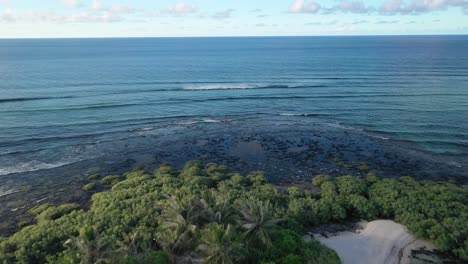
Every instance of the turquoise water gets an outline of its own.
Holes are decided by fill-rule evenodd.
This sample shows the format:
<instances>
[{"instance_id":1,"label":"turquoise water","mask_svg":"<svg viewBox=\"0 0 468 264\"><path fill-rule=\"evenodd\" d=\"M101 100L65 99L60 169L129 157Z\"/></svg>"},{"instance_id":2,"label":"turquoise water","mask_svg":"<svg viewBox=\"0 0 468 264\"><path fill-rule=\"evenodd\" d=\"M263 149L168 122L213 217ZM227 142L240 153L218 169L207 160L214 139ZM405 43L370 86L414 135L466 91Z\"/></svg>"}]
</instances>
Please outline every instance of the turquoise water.
<instances>
[{"instance_id":1,"label":"turquoise water","mask_svg":"<svg viewBox=\"0 0 468 264\"><path fill-rule=\"evenodd\" d=\"M202 123L206 124L235 121L252 122L267 119L315 120L324 124L355 130L389 140L407 141L424 150L449 156L468 156L468 36L389 36L385 37L304 37L115 39L0 40L0 175L51 168L97 157L102 154L122 153L128 147L124 144L127 139L145 136L146 132L162 127L171 127Z\"/></svg>"}]
</instances>

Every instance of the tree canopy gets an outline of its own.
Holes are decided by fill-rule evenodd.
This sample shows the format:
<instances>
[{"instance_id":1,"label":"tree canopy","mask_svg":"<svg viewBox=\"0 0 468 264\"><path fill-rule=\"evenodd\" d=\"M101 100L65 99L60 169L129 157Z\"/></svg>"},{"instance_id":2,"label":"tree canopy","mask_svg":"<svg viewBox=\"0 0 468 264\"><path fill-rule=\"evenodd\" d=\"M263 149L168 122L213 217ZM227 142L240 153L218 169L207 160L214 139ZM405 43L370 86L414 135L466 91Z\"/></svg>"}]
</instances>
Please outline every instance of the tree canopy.
<instances>
[{"instance_id":1,"label":"tree canopy","mask_svg":"<svg viewBox=\"0 0 468 264\"><path fill-rule=\"evenodd\" d=\"M468 187L446 182L417 181L409 177L381 179L371 173L366 177L343 176L333 179L323 174L311 180L320 189L320 193L293 186L284 191L269 183L263 173L257 172L244 176L229 172L226 167L213 164L205 165L198 161L191 161L179 172L166 163L152 174L139 168L125 174L102 178L100 191L93 195L91 208L86 211L75 204L54 205L44 204L28 211L36 217L36 223L27 226L8 238L0 238L0 263L174 263L189 259L213 263L341 263L335 252L316 241L306 241L302 239L302 230L317 225L361 219L391 218L407 226L412 233L419 237L431 240L441 250L468 261ZM89 177L94 190L99 177Z\"/></svg>"}]
</instances>

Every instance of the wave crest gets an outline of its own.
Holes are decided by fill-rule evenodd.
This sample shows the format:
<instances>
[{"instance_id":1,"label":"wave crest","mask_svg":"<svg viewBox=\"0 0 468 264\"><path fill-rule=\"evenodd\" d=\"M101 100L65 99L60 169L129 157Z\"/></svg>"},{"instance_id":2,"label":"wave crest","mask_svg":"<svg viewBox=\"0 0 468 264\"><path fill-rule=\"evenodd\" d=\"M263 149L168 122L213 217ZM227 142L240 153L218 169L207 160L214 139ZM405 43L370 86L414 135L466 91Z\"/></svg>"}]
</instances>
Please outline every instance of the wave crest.
<instances>
[{"instance_id":1,"label":"wave crest","mask_svg":"<svg viewBox=\"0 0 468 264\"><path fill-rule=\"evenodd\" d=\"M0 176L5 175L19 173L30 172L40 170L50 169L60 167L74 163L80 161L78 160L66 161L54 163L47 163L35 160L24 163L15 166L7 167L0 168Z\"/></svg>"},{"instance_id":2,"label":"wave crest","mask_svg":"<svg viewBox=\"0 0 468 264\"><path fill-rule=\"evenodd\" d=\"M320 116L320 114L306 113L297 113L299 114L293 113L281 113L278 115L283 116L294 116L309 117Z\"/></svg>"},{"instance_id":3,"label":"wave crest","mask_svg":"<svg viewBox=\"0 0 468 264\"><path fill-rule=\"evenodd\" d=\"M183 125L191 125L203 123L222 123L229 122L232 120L228 119L221 120L213 119L202 119L204 120L187 121L183 122L179 122L176 124Z\"/></svg>"},{"instance_id":4,"label":"wave crest","mask_svg":"<svg viewBox=\"0 0 468 264\"><path fill-rule=\"evenodd\" d=\"M286 88L301 88L310 87L310 85L306 86L303 85L299 86L290 85L282 84L211 84L207 85L193 85L184 87L184 90L224 90L245 89L265 89Z\"/></svg>"}]
</instances>

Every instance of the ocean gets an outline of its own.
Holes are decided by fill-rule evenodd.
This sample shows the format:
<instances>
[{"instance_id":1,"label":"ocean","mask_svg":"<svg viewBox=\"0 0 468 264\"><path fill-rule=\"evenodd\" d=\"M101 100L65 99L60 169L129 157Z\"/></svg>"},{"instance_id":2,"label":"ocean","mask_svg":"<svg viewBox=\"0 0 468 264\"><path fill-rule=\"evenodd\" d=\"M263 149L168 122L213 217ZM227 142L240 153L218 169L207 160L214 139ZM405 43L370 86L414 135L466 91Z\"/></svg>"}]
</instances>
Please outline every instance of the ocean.
<instances>
[{"instance_id":1,"label":"ocean","mask_svg":"<svg viewBox=\"0 0 468 264\"><path fill-rule=\"evenodd\" d=\"M290 121L294 124L307 124L311 122L315 127L326 126L360 133L391 142L403 142L423 152L440 156L462 158L468 156L468 36L370 36L366 37L261 37L191 38L91 39L46 39L0 40L0 177L34 171L42 171L106 156L121 155L136 151L146 144L145 138L169 134L176 129L182 133L185 127L198 126L222 129L223 125L236 122L253 127L260 123L274 133L276 122Z\"/></svg>"}]
</instances>

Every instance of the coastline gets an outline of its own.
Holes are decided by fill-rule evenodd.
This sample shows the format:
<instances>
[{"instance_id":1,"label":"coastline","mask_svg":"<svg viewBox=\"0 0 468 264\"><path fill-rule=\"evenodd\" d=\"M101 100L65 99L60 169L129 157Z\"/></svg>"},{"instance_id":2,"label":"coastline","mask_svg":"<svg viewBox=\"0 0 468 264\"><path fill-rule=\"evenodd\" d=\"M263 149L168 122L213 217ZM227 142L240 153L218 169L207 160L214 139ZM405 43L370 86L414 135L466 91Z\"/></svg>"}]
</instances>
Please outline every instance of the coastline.
<instances>
[{"instance_id":1,"label":"coastline","mask_svg":"<svg viewBox=\"0 0 468 264\"><path fill-rule=\"evenodd\" d=\"M382 177L412 176L418 179L441 180L453 180L460 183L466 183L468 176L467 166L453 166L443 156L422 151L410 143L372 137L362 131L324 125L320 123L297 121L289 119L279 121L261 120L197 123L168 128L140 131L140 136L121 141L111 142L118 152L103 157L82 161L51 169L0 176L0 185L9 190L17 190L0 197L0 214L4 220L0 229L0 235L10 234L17 230L18 218L29 217L26 211L41 201L59 204L65 202L72 202L87 206L90 195L80 189L90 174L112 175L121 174L138 165L152 172L162 162L168 162L179 168L189 160L200 159L207 163L212 162L228 166L234 171L244 173L260 170L266 172L271 182L279 186L287 186L297 184L308 184L311 176L325 174L333 176L346 175L364 175L371 171Z\"/></svg>"}]
</instances>

